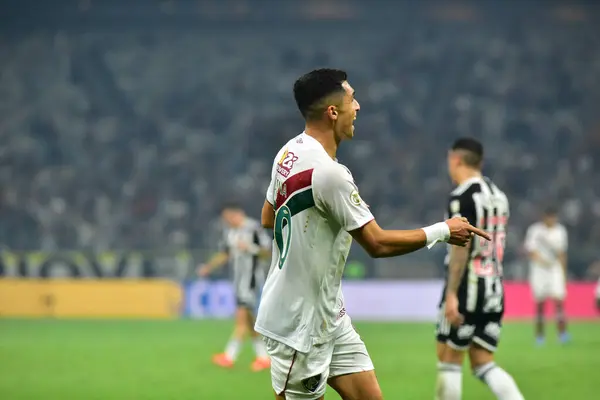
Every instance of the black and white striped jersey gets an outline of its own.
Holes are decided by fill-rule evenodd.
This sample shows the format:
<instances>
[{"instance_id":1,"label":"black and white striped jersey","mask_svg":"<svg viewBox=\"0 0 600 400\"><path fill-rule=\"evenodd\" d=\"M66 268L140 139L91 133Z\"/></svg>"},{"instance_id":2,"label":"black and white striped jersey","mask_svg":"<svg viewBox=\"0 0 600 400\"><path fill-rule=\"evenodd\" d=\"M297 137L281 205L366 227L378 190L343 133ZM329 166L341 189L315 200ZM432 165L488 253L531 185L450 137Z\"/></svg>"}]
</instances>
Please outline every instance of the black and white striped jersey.
<instances>
[{"instance_id":1,"label":"black and white striped jersey","mask_svg":"<svg viewBox=\"0 0 600 400\"><path fill-rule=\"evenodd\" d=\"M466 217L471 224L489 233L492 238L491 242L476 236L470 244L470 254L467 267L461 281L458 293L461 306L465 312L503 312L503 291L502 284L504 251L506 242L506 228L510 214L509 202L505 193L501 190L487 177L474 177L462 183L451 193L448 205L447 218L458 216ZM449 264L449 251L445 263Z\"/></svg>"}]
</instances>

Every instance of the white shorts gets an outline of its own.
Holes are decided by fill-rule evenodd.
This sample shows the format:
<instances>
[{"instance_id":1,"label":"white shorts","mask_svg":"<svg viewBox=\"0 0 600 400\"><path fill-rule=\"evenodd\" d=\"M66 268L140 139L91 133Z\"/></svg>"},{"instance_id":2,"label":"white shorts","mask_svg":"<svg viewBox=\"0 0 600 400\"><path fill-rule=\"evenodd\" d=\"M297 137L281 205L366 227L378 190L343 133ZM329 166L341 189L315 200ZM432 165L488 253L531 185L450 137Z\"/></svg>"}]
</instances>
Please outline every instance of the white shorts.
<instances>
[{"instance_id":1,"label":"white shorts","mask_svg":"<svg viewBox=\"0 0 600 400\"><path fill-rule=\"evenodd\" d=\"M307 399L317 399L325 394L328 379L336 376L373 370L374 367L364 343L352 325L350 317L346 315L338 331L336 338L330 342L313 346L309 353L301 353L286 345L269 338L264 338L267 350L271 360L271 376L273 388L278 395L285 394L287 400Z\"/></svg>"},{"instance_id":2,"label":"white shorts","mask_svg":"<svg viewBox=\"0 0 600 400\"><path fill-rule=\"evenodd\" d=\"M536 266L531 266L530 273L530 283L534 298L538 301L542 301L548 299L563 300L566 295L566 283L563 270L559 267L553 267L547 268Z\"/></svg>"}]
</instances>

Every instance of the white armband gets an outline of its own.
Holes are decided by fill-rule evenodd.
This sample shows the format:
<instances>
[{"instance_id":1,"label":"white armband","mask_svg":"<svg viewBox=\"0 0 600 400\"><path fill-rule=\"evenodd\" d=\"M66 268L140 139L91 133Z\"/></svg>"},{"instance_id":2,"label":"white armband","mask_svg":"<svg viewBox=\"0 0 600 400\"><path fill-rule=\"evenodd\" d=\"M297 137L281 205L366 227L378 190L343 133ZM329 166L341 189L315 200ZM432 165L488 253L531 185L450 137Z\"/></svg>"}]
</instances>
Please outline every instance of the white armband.
<instances>
[{"instance_id":1,"label":"white armband","mask_svg":"<svg viewBox=\"0 0 600 400\"><path fill-rule=\"evenodd\" d=\"M422 228L426 235L427 240L426 243L427 248L430 249L438 242L446 242L450 237L450 230L448 225L444 222L440 222L429 226Z\"/></svg>"}]
</instances>

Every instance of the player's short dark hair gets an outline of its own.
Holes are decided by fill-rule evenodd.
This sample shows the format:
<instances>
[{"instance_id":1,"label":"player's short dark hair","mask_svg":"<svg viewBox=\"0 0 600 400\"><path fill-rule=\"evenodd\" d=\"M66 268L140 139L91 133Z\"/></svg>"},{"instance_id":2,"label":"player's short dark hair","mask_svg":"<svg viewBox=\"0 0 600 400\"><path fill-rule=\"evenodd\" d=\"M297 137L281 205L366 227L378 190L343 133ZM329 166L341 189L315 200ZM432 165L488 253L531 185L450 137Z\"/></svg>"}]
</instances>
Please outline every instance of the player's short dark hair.
<instances>
[{"instance_id":1,"label":"player's short dark hair","mask_svg":"<svg viewBox=\"0 0 600 400\"><path fill-rule=\"evenodd\" d=\"M463 161L467 166L475 168L480 168L482 163L484 154L483 145L478 140L471 138L458 138L452 146L452 151L461 151Z\"/></svg>"},{"instance_id":2,"label":"player's short dark hair","mask_svg":"<svg viewBox=\"0 0 600 400\"><path fill-rule=\"evenodd\" d=\"M547 217L553 217L558 215L558 208L556 205L552 204L550 205L546 205L543 210L543 215Z\"/></svg>"},{"instance_id":3,"label":"player's short dark hair","mask_svg":"<svg viewBox=\"0 0 600 400\"><path fill-rule=\"evenodd\" d=\"M324 68L314 70L298 78L294 84L293 90L296 103L302 115L306 119L313 119L317 117L319 113L318 106L320 101L333 94L344 91L342 83L347 80L347 73L343 70Z\"/></svg>"},{"instance_id":4,"label":"player's short dark hair","mask_svg":"<svg viewBox=\"0 0 600 400\"><path fill-rule=\"evenodd\" d=\"M220 211L222 212L228 210L240 211L244 212L244 207L243 209L242 205L237 202L233 201L226 201L221 204Z\"/></svg>"}]
</instances>

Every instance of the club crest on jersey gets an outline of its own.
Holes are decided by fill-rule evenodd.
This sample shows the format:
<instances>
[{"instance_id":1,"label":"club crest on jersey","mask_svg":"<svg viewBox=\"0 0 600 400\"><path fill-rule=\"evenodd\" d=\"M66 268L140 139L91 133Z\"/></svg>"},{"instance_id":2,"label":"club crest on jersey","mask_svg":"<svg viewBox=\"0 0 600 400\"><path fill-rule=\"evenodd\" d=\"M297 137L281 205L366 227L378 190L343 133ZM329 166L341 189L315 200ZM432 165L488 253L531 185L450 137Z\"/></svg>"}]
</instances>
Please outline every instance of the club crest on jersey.
<instances>
[{"instance_id":1,"label":"club crest on jersey","mask_svg":"<svg viewBox=\"0 0 600 400\"><path fill-rule=\"evenodd\" d=\"M353 190L350 195L350 199L353 205L359 206L362 202L362 200L357 190Z\"/></svg>"},{"instance_id":2,"label":"club crest on jersey","mask_svg":"<svg viewBox=\"0 0 600 400\"><path fill-rule=\"evenodd\" d=\"M321 381L321 374L302 380L302 384L305 389L310 392L313 393L318 389L320 381Z\"/></svg>"},{"instance_id":3,"label":"club crest on jersey","mask_svg":"<svg viewBox=\"0 0 600 400\"><path fill-rule=\"evenodd\" d=\"M450 206L449 206L452 216L459 216L460 210L460 201L458 200L454 200L450 202Z\"/></svg>"},{"instance_id":4,"label":"club crest on jersey","mask_svg":"<svg viewBox=\"0 0 600 400\"><path fill-rule=\"evenodd\" d=\"M287 178L290 174L291 168L292 170L294 163L299 159L293 152L289 152L286 148L282 156L277 164L277 172L283 176Z\"/></svg>"}]
</instances>

